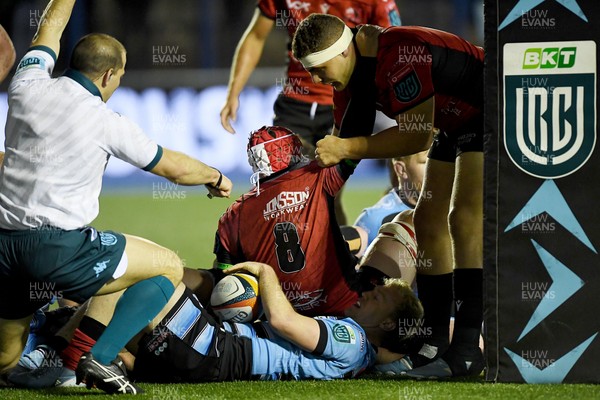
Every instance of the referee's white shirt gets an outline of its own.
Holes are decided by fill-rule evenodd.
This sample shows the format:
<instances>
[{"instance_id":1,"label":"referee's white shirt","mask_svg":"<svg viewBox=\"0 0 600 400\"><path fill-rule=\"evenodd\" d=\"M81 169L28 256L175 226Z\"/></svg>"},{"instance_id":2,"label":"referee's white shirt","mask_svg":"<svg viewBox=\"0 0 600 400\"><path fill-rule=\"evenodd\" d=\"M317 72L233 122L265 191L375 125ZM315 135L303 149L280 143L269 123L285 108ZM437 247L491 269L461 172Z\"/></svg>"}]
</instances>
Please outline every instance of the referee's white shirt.
<instances>
[{"instance_id":1,"label":"referee's white shirt","mask_svg":"<svg viewBox=\"0 0 600 400\"><path fill-rule=\"evenodd\" d=\"M54 52L47 47L39 46L30 49L20 62L9 87L8 98L9 108L6 125L5 156L4 163L0 171L0 228L15 230L29 229L49 225L69 230L85 226L96 218L99 208L99 198L104 170L110 156L114 156L140 168L148 170L154 167L162 155L162 148L144 134L140 127L128 119L109 109L102 100L100 93L90 80L77 71L67 71L62 77L51 78L56 58Z\"/></svg>"}]
</instances>

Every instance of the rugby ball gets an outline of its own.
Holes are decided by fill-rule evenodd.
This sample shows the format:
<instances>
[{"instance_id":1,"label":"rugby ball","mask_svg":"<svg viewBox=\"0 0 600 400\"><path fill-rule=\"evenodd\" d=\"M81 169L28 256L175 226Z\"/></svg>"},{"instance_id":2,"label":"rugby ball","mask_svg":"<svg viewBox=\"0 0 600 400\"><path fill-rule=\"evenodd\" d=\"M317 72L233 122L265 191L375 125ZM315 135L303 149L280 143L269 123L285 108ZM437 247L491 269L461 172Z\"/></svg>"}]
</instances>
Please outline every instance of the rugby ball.
<instances>
[{"instance_id":1,"label":"rugby ball","mask_svg":"<svg viewBox=\"0 0 600 400\"><path fill-rule=\"evenodd\" d=\"M254 276L242 273L235 273L226 276L216 284L211 294L210 303L213 311L225 321L241 323L251 322L259 318L262 311L260 300L258 296L258 281Z\"/></svg>"}]
</instances>

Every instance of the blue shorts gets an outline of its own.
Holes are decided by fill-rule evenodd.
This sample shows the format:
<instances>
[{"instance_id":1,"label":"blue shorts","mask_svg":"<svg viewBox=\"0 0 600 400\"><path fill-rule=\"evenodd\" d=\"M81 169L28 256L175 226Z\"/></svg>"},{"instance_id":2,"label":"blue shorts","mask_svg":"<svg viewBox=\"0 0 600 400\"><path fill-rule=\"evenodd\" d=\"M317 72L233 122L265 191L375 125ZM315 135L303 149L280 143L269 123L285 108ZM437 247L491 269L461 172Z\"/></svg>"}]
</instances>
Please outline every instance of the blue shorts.
<instances>
[{"instance_id":1,"label":"blue shorts","mask_svg":"<svg viewBox=\"0 0 600 400\"><path fill-rule=\"evenodd\" d=\"M102 286L112 278L119 265L121 272L126 266L126 258L124 254L126 239L122 234L110 231L99 232L90 227L73 230L65 230L53 227L44 227L37 229L12 231L0 229L0 319L20 319L32 314L35 310L47 303L54 297L67 299L81 303L93 296Z\"/></svg>"}]
</instances>

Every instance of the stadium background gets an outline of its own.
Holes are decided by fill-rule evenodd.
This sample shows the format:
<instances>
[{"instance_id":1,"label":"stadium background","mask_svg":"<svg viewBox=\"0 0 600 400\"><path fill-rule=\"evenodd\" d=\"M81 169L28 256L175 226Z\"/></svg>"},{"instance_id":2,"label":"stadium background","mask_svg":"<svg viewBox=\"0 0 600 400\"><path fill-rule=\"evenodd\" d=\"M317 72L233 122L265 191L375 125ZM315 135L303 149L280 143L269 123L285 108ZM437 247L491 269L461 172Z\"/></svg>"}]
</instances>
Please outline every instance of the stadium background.
<instances>
[{"instance_id":1,"label":"stadium background","mask_svg":"<svg viewBox=\"0 0 600 400\"><path fill-rule=\"evenodd\" d=\"M287 32L283 22L276 25L268 40L259 65L242 96L236 136L228 135L220 126L218 114L224 101L230 65L236 44L250 21L256 2L235 0L78 0L74 15L63 38L61 55L54 74L64 71L68 54L78 37L90 31L106 32L119 38L128 50L127 74L109 104L114 109L138 122L149 135L165 146L186 152L220 168L232 177L236 186L233 198L249 188L245 148L247 132L271 121L273 101L283 82ZM101 201L100 214L94 225L101 229L113 229L143 236L176 250L189 266L207 267L212 259L212 243L217 219L231 201L220 199L207 200L203 188L180 187L113 160L109 164ZM144 387L152 399L231 398L366 398L370 397L401 399L478 398L494 399L515 398L599 398L597 385L499 385L417 382L404 385L394 381L357 381L333 384L325 382L307 382L300 386L287 382L267 383L263 382L198 385L149 385ZM404 25L424 25L454 32L478 44L483 44L482 2L473 0L397 0ZM3 0L0 4L0 21L14 41L18 60L25 53L47 0ZM374 204L388 185L387 172L380 162L363 162L349 183L344 200L349 219L353 220L363 207ZM11 399L48 397L48 393L4 390L1 397ZM4 126L7 106L6 93L7 81L0 85L0 125ZM72 398L77 393L66 391L64 398ZM61 393L54 392L51 398L62 398ZM4 132L0 131L0 150Z\"/></svg>"},{"instance_id":2,"label":"stadium background","mask_svg":"<svg viewBox=\"0 0 600 400\"><path fill-rule=\"evenodd\" d=\"M224 103L231 62L237 43L251 20L257 2L249 0L78 0L61 42L61 52L53 75L58 75L66 68L71 50L78 38L89 32L104 32L117 37L125 46L128 53L126 71L119 88L107 103L111 108L137 122L149 136L165 147L184 152L220 169L234 181L234 198L250 188L250 169L247 163L246 144L248 132L272 121L273 103L284 82L288 34L285 20L277 21L267 41L260 61L241 96L235 135L230 135L220 126L219 113ZM104 181L99 218L92 223L99 228L119 230L143 236L174 249L191 265L206 266L212 259L212 246L217 219L231 202L227 200L206 201L204 188L181 187L112 158L108 165ZM403 24L424 25L451 31L464 36L479 44L483 43L483 4L474 0L397 0ZM373 205L388 187L388 173L382 161L367 160L362 162L348 184L344 201L349 221L353 221L363 207ZM14 41L18 60L25 54L46 5L46 0L3 0L0 4L0 22ZM0 85L0 127L6 124L8 79ZM4 130L0 134L0 149L3 149Z\"/></svg>"},{"instance_id":3,"label":"stadium background","mask_svg":"<svg viewBox=\"0 0 600 400\"><path fill-rule=\"evenodd\" d=\"M126 72L120 88L109 102L111 108L133 119L155 140L166 147L183 151L219 168L248 187L248 168L245 155L246 133L272 121L272 103L284 83L287 35L286 20L277 21L269 38L260 62L241 97L236 136L229 135L220 125L219 113L225 99L230 64L237 44L253 14L257 2L234 0L104 0L100 1L78 0L64 37L55 75L64 71L71 50L77 39L86 33L96 31L108 33L122 41L128 52ZM483 16L482 3L472 0L397 1L404 24L425 25L454 32L482 44ZM13 40L19 60L27 49L47 1L3 0L0 5L0 21ZM148 177L130 166L112 159L107 170L106 189L141 187L148 185ZM365 162L359 169L355 179L366 176L385 188L386 175L381 162ZM0 125L4 126L6 115L6 81L0 87Z\"/></svg>"}]
</instances>

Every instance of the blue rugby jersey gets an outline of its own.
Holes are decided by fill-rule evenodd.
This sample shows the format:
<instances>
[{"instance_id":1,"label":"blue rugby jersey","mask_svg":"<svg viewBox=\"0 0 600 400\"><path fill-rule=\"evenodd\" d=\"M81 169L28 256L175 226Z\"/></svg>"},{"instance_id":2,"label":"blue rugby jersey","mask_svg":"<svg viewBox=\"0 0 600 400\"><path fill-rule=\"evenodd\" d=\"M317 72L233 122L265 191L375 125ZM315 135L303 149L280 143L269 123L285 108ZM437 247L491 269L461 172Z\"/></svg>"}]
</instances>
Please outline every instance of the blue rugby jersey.
<instances>
[{"instance_id":1,"label":"blue rugby jersey","mask_svg":"<svg viewBox=\"0 0 600 400\"><path fill-rule=\"evenodd\" d=\"M305 351L277 335L267 322L257 322L253 324L219 323L202 306L188 288L183 295L156 327L140 339L133 376L138 380L154 382L198 382L239 380L316 379L327 380L354 377L375 363L375 351L367 340L365 331L350 318L338 319L334 317L316 317L321 330L317 348L314 352Z\"/></svg>"},{"instance_id":2,"label":"blue rugby jersey","mask_svg":"<svg viewBox=\"0 0 600 400\"><path fill-rule=\"evenodd\" d=\"M371 244L377 236L380 227L386 218L387 217L392 216L386 222L390 222L394 216L403 211L413 209L409 205L405 204L398 195L395 189L391 189L388 193L381 198L377 203L370 207L364 209L353 224L362 228L368 233L368 244Z\"/></svg>"},{"instance_id":3,"label":"blue rugby jersey","mask_svg":"<svg viewBox=\"0 0 600 400\"><path fill-rule=\"evenodd\" d=\"M256 323L252 325L244 324L234 324L233 331L237 331L238 335L250 338L252 343L252 379L267 380L292 379L296 380L309 379L329 380L355 377L375 363L375 351L367 340L365 331L353 320L349 318L340 319L335 317L316 317L321 329L319 343L314 352L305 351L277 335L267 322ZM226 329L232 325L226 324Z\"/></svg>"}]
</instances>

